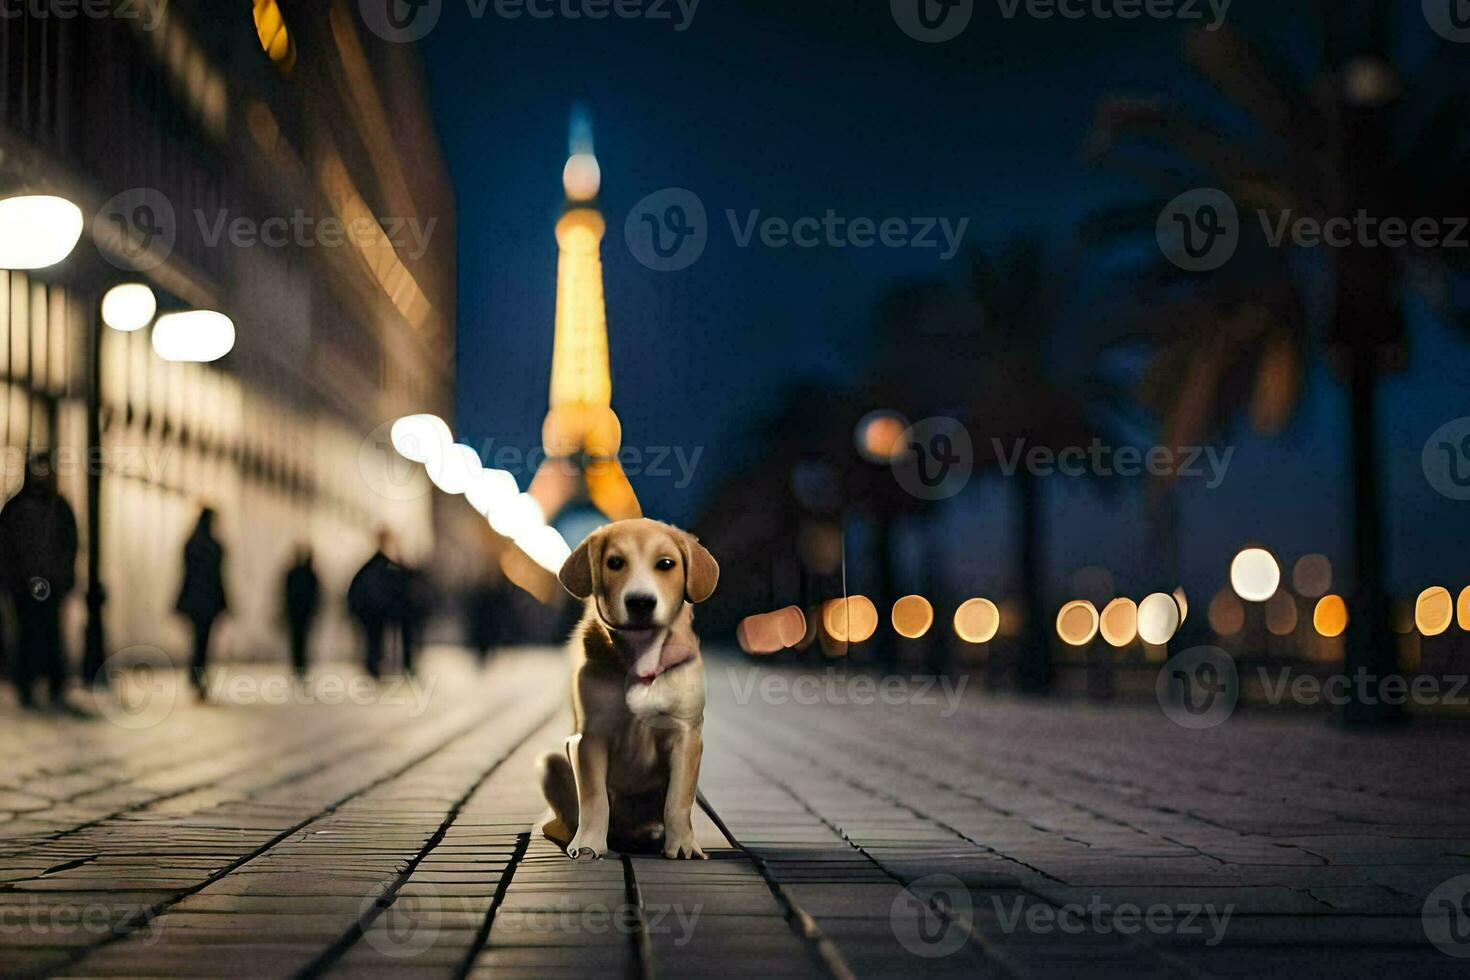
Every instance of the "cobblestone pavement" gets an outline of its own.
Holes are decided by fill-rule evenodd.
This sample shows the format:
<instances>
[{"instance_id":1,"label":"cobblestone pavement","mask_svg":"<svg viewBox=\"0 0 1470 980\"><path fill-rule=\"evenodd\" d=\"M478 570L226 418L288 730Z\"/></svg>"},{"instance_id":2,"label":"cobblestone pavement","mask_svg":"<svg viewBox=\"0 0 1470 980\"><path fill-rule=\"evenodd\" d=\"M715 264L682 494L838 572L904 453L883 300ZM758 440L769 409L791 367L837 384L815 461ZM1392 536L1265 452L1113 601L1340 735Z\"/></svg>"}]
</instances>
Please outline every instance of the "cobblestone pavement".
<instances>
[{"instance_id":1,"label":"cobblestone pavement","mask_svg":"<svg viewBox=\"0 0 1470 980\"><path fill-rule=\"evenodd\" d=\"M369 689L358 679L321 680L290 696L245 673L217 706L133 698L115 720L28 716L0 707L0 973L72 976L802 976L1464 976L1470 963L1470 730L1424 726L1385 736L1340 735L1314 717L1240 718L1201 732L1174 726L1157 708L1018 703L892 677L884 688L824 670L769 670L712 658L699 835L712 860L691 863L636 856L575 865L529 831L541 809L532 760L566 735L565 668L554 651L512 651L478 675L453 651L429 661L422 687Z\"/></svg>"}]
</instances>

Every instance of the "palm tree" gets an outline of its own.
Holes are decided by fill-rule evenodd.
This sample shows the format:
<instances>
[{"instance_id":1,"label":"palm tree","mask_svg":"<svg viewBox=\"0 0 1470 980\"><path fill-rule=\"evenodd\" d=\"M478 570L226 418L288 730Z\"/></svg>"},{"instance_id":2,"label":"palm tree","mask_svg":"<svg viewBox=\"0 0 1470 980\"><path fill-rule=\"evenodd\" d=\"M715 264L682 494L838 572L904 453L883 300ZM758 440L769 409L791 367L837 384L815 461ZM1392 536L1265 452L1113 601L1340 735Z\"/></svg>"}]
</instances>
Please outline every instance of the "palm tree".
<instances>
[{"instance_id":1,"label":"palm tree","mask_svg":"<svg viewBox=\"0 0 1470 980\"><path fill-rule=\"evenodd\" d=\"M1092 232L1125 228L1152 229L1161 201L1204 178L1228 193L1240 209L1242 250L1218 272L1186 275L1159 264L1148 279L1155 298L1140 307L1130 331L1156 347L1143 394L1161 411L1165 441L1182 444L1221 430L1235 410L1249 404L1257 427L1268 432L1288 419L1299 387L1303 352L1319 344L1348 394L1356 587L1344 668L1382 678L1396 669L1383 582L1383 508L1376 441L1378 376L1406 362L1405 293L1417 289L1445 313L1448 280L1465 252L1427 244L1395 249L1352 236L1346 246L1321 248L1309 255L1268 241L1255 216L1327 219L1359 215L1415 221L1467 214L1466 98L1446 81L1456 69L1437 69L1433 85L1416 85L1393 64L1394 5L1386 0L1324 2L1317 9L1315 69L1306 77L1229 29L1193 33L1187 46L1187 62L1251 125L1242 132L1218 127L1203 115L1156 99L1111 101L1100 108L1094 146L1099 162L1149 180L1160 199L1100 217L1088 226ZM1353 702L1342 712L1344 724L1369 724L1394 720L1387 706Z\"/></svg>"},{"instance_id":2,"label":"palm tree","mask_svg":"<svg viewBox=\"0 0 1470 980\"><path fill-rule=\"evenodd\" d=\"M963 289L939 281L909 285L894 291L879 304L876 389L885 403L910 414L950 412L965 421L974 439L977 466L1000 466L1018 445L1059 450L1068 446L1088 446L1098 433L1092 402L1107 395L1102 385L1086 376L1070 377L1060 367L1055 347L1063 340L1063 291L1056 284L1071 279L1066 271L1048 267L1042 243L1033 237L1016 237L994 254L973 253ZM1015 493L1015 562L1024 608L1025 626L1016 662L1016 687L1027 693L1047 693L1054 682L1044 564L1047 541L1040 478L1023 465L1007 474Z\"/></svg>"}]
</instances>

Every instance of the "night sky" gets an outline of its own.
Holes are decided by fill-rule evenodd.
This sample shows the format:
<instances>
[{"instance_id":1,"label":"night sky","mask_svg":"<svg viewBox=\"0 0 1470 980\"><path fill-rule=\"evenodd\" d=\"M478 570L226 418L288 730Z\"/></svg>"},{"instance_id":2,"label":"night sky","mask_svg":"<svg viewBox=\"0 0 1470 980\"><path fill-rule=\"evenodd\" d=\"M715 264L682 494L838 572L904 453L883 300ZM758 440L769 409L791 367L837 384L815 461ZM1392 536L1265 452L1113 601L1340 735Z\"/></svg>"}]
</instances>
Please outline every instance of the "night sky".
<instances>
[{"instance_id":1,"label":"night sky","mask_svg":"<svg viewBox=\"0 0 1470 980\"><path fill-rule=\"evenodd\" d=\"M673 20L587 20L473 17L465 0L446 0L439 26L423 43L440 135L457 193L460 295L456 434L477 447L538 446L551 356L556 250L554 238L571 105L581 101L593 115L608 232L603 245L614 392L627 447L677 447L700 455L692 484L680 488L678 475L633 479L648 515L690 524L714 485L759 457L758 426L780 387L802 377L849 379L863 370L874 302L900 279L961 275L964 254L946 263L939 248L737 248L724 211L781 216L968 218L967 241L987 245L1020 230L1038 230L1059 251L1071 247L1079 220L1089 209L1138 196L1085 166L1081 149L1099 97L1124 92L1206 97L1204 88L1181 63L1179 22L1006 19L995 2L979 2L967 32L947 44L919 44L897 29L885 3L703 0L686 31ZM1306 551L1323 551L1345 568L1346 411L1342 390L1319 365L1305 403L1284 435L1262 442L1239 427L1227 480L1220 488L1184 487L1180 525L1184 585L1196 593L1220 587L1230 555L1248 538L1263 541L1288 563ZM1405 594L1430 584L1463 585L1470 505L1442 498L1425 482L1419 459L1426 437L1446 421L1470 413L1470 344L1422 314L1413 320L1410 370L1385 381L1382 444L1390 498L1391 588ZM1170 585L1148 581L1141 487L1104 497L1071 479L1047 480L1054 578L1093 562L1115 569L1120 591L1141 592ZM1008 551L1009 495L998 477L988 477L933 513L928 560L980 590L1002 583ZM710 220L704 255L687 270L655 273L635 260L624 241L623 220L640 197L666 187L686 187L700 196ZM1288 4L1238 0L1228 14L1232 26L1301 41ZM1422 49L1436 40L1408 1L1409 45ZM1070 296L1083 330L1095 296Z\"/></svg>"}]
</instances>

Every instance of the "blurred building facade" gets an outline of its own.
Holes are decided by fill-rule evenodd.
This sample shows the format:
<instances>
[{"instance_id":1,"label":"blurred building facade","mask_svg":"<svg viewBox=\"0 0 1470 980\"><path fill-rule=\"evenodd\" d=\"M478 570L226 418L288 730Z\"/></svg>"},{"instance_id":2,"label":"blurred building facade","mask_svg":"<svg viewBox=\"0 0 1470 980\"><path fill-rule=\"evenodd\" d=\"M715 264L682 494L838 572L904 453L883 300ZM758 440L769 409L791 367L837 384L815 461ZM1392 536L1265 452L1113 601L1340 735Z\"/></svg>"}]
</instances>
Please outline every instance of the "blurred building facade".
<instances>
[{"instance_id":1,"label":"blurred building facade","mask_svg":"<svg viewBox=\"0 0 1470 980\"><path fill-rule=\"evenodd\" d=\"M339 596L382 524L394 529L405 557L454 576L467 574L473 543L450 530L460 516L388 448L387 423L404 413L433 412L449 419L454 379L455 225L452 190L438 152L417 51L373 36L346 0L174 0L166 4L112 4L109 17L29 13L0 21L0 195L47 192L75 201L90 223L70 259L37 273L0 272L0 424L6 497L20 484L24 448L58 448L61 487L88 535L86 457L90 359L102 293L116 283L141 280L154 288L161 306L218 309L233 318L238 334L234 351L215 364L166 363L151 348L149 331L100 330L102 560L108 653L137 643L181 650L185 631L171 611L179 583L181 547L201 504L218 508L232 615L224 639L225 657L281 652L280 575L297 540L313 544L324 586ZM319 648L346 649L351 639L338 601L320 627ZM82 603L68 610L70 649L78 649Z\"/></svg>"}]
</instances>

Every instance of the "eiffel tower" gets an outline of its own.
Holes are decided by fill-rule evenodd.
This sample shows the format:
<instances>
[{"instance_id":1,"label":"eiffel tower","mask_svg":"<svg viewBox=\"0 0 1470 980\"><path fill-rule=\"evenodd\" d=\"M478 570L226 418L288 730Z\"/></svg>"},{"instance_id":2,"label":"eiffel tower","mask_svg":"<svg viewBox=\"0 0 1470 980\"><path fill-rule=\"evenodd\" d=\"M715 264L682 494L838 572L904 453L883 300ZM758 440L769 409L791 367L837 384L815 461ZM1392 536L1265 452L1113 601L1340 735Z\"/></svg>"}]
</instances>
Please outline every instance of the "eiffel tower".
<instances>
[{"instance_id":1,"label":"eiffel tower","mask_svg":"<svg viewBox=\"0 0 1470 980\"><path fill-rule=\"evenodd\" d=\"M606 226L597 204L601 170L594 154L590 122L583 112L573 112L569 158L563 172L565 204L555 229L559 252L549 407L541 433L546 456L528 489L550 521L567 508L587 502L610 521L641 516L640 504L617 458L621 443L621 424L611 405L611 380L600 246Z\"/></svg>"}]
</instances>

